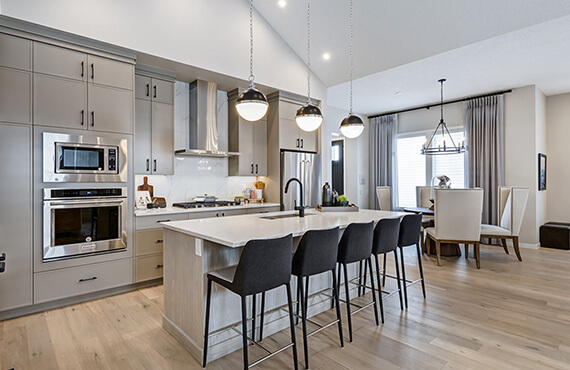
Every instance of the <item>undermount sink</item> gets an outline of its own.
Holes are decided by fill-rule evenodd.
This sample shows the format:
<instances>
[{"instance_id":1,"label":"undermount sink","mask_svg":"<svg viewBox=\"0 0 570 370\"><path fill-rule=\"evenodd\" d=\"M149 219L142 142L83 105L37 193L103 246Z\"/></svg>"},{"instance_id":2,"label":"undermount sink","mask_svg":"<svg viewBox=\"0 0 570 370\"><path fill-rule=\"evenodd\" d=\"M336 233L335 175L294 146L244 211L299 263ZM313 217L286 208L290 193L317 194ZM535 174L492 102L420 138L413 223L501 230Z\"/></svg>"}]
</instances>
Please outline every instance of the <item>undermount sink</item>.
<instances>
[{"instance_id":1,"label":"undermount sink","mask_svg":"<svg viewBox=\"0 0 570 370\"><path fill-rule=\"evenodd\" d=\"M265 216L259 217L259 218L271 220L288 218L299 217L298 213L294 213L296 214L287 214L281 215ZM311 216L315 214L305 214L305 217Z\"/></svg>"}]
</instances>

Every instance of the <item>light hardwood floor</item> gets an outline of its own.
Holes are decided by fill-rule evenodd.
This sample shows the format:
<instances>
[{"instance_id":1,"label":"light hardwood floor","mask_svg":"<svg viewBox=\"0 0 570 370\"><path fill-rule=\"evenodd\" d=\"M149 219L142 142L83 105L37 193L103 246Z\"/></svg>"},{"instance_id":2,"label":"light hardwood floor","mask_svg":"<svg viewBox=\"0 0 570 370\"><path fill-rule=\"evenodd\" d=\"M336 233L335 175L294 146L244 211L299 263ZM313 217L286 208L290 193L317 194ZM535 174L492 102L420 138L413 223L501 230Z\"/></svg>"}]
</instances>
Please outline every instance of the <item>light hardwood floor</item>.
<instances>
[{"instance_id":1,"label":"light hardwood floor","mask_svg":"<svg viewBox=\"0 0 570 370\"><path fill-rule=\"evenodd\" d=\"M482 267L477 271L474 258L444 258L441 267L436 267L435 258L423 257L428 299L422 300L420 285L409 288L410 305L408 311L400 311L396 295L385 300L386 323L377 328L374 324L372 309L367 309L354 317L354 343L346 343L344 350L339 347L337 330L334 326L310 338L311 369L475 369L484 368L507 369L570 369L570 251L522 249L523 262L519 262L513 254L505 255L501 247L482 246L481 255ZM201 369L200 365L168 334L161 328L162 302L162 287L159 286L0 322L0 369ZM277 369L292 368L291 351L286 351L259 365L258 369ZM208 369L236 369L241 367L241 351L237 351L208 365ZM288 341L288 330L265 339L264 343L271 348ZM408 276L417 271L412 247L406 254ZM257 359L261 354L258 349L250 347L250 360ZM333 317L330 310L316 317L324 321ZM299 345L299 365L302 369L303 354ZM299 343L301 329L299 324L297 331ZM343 320L346 311L342 304Z\"/></svg>"}]
</instances>

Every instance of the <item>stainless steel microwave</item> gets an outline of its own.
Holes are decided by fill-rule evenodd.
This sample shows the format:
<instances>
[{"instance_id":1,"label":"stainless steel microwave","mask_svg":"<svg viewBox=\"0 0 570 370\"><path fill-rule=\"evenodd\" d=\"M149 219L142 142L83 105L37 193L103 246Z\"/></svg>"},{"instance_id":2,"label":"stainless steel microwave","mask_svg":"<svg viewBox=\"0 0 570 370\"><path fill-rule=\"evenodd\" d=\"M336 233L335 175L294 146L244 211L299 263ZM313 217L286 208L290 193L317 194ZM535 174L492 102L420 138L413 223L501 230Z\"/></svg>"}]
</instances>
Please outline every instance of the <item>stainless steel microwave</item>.
<instances>
[{"instance_id":1,"label":"stainless steel microwave","mask_svg":"<svg viewBox=\"0 0 570 370\"><path fill-rule=\"evenodd\" d=\"M51 133L43 133L43 182L126 182L127 176L127 140L110 138L92 135L74 135Z\"/></svg>"}]
</instances>

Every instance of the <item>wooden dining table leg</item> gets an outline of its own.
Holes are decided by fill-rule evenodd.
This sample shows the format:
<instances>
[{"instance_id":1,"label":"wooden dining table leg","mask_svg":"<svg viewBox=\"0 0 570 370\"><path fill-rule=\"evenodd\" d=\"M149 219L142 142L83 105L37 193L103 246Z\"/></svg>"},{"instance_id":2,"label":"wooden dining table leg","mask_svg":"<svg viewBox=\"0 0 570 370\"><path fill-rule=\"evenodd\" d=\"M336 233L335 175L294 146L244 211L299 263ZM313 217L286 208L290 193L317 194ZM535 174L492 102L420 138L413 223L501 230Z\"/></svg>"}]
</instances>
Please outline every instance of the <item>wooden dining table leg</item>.
<instances>
[{"instance_id":1,"label":"wooden dining table leg","mask_svg":"<svg viewBox=\"0 0 570 370\"><path fill-rule=\"evenodd\" d=\"M438 266L441 266L441 244L439 240L436 240L436 254Z\"/></svg>"},{"instance_id":2,"label":"wooden dining table leg","mask_svg":"<svg viewBox=\"0 0 570 370\"><path fill-rule=\"evenodd\" d=\"M522 261L522 257L521 256L519 247L518 236L514 236L516 237L513 237L513 244L515 252L519 261Z\"/></svg>"},{"instance_id":3,"label":"wooden dining table leg","mask_svg":"<svg viewBox=\"0 0 570 370\"><path fill-rule=\"evenodd\" d=\"M468 255L469 253L469 245L470 244L466 243L464 244L465 258L466 259L470 258L469 257Z\"/></svg>"},{"instance_id":4,"label":"wooden dining table leg","mask_svg":"<svg viewBox=\"0 0 570 370\"><path fill-rule=\"evenodd\" d=\"M477 242L475 244L475 255L477 268L480 269L480 244L481 243Z\"/></svg>"}]
</instances>

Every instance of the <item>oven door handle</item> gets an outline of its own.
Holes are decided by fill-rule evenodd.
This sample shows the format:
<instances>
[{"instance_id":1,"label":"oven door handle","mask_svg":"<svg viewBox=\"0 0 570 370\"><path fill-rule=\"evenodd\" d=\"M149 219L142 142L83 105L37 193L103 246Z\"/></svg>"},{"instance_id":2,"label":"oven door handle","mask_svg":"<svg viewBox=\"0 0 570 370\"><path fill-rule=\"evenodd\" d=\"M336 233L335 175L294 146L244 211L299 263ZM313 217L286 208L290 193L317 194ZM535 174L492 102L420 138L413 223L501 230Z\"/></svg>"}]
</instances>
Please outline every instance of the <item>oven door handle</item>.
<instances>
[{"instance_id":1,"label":"oven door handle","mask_svg":"<svg viewBox=\"0 0 570 370\"><path fill-rule=\"evenodd\" d=\"M120 205L125 202L125 199L118 199L120 200L114 199L116 200L100 200L87 202L83 201L45 201L46 204L50 206L56 206L71 207L88 205L93 206L106 205L115 204Z\"/></svg>"}]
</instances>

